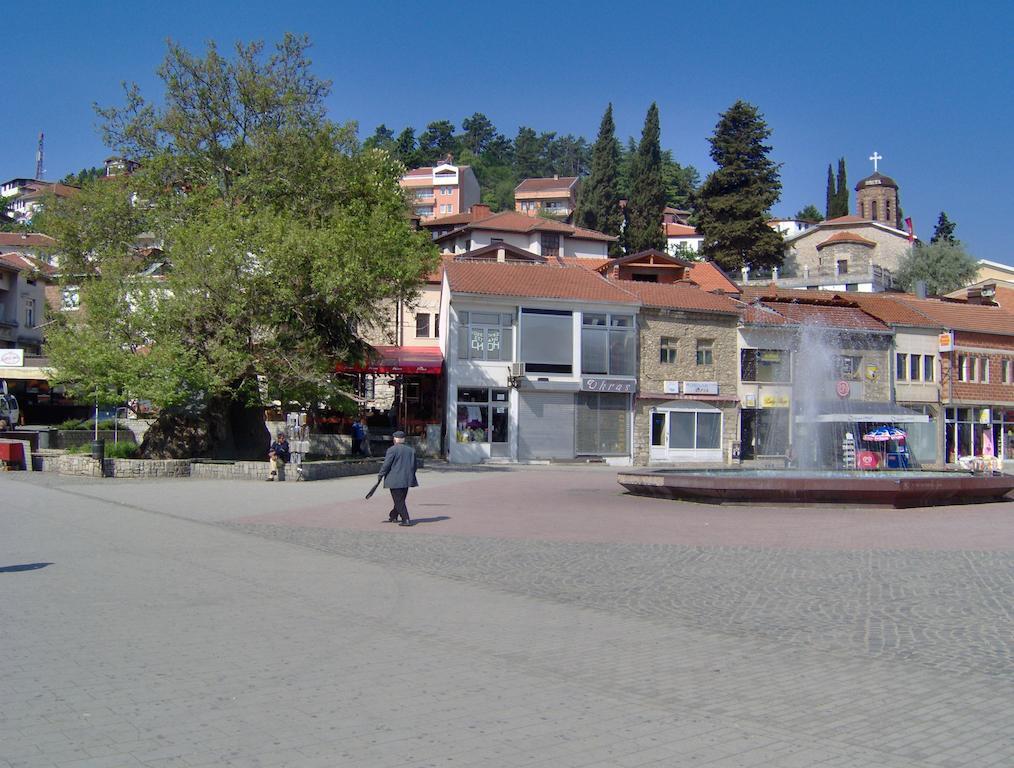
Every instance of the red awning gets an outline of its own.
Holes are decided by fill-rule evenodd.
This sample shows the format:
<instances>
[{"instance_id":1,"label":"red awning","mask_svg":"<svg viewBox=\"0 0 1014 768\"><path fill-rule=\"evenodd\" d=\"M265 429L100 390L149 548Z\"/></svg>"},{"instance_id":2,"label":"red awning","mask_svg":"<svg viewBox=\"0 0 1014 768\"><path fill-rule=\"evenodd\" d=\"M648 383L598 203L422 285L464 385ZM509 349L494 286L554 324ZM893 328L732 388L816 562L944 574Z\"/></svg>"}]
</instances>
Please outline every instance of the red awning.
<instances>
[{"instance_id":1,"label":"red awning","mask_svg":"<svg viewBox=\"0 0 1014 768\"><path fill-rule=\"evenodd\" d=\"M443 357L439 347L423 347L385 346L379 345L374 347L377 355L371 362L359 365L338 364L335 369L340 372L383 374L440 374L443 366Z\"/></svg>"}]
</instances>

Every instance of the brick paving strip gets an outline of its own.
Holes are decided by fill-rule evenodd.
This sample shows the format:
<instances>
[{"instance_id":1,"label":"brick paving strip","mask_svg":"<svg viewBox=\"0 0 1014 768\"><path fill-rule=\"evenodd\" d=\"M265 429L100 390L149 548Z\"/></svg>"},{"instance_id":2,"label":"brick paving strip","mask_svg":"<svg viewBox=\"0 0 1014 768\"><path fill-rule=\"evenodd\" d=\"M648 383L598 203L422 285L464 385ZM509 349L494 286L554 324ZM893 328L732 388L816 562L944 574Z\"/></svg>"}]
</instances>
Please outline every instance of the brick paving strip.
<instances>
[{"instance_id":1,"label":"brick paving strip","mask_svg":"<svg viewBox=\"0 0 1014 768\"><path fill-rule=\"evenodd\" d=\"M379 524L385 503L360 501L369 477L290 486L182 481L152 484L38 478L0 479L0 566L50 562L34 570L0 572L0 766L243 765L354 766L984 766L1013 764L1011 504L933 511L921 518L843 511L676 508L613 494L606 473L516 471L503 473L426 472L410 499L417 518L443 518L406 530Z\"/></svg>"}]
</instances>

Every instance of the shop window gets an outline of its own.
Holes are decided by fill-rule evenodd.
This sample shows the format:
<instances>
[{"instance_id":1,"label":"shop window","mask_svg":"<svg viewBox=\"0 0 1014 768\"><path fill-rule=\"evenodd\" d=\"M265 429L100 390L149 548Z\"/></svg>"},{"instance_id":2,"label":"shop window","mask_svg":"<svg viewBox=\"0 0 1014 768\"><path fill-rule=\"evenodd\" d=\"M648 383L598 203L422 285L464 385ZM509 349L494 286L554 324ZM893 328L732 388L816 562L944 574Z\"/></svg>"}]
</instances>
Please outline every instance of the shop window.
<instances>
[{"instance_id":1,"label":"shop window","mask_svg":"<svg viewBox=\"0 0 1014 768\"><path fill-rule=\"evenodd\" d=\"M514 317L513 313L469 312L459 312L458 359L487 360L498 360L509 361L513 359L513 331Z\"/></svg>"},{"instance_id":2,"label":"shop window","mask_svg":"<svg viewBox=\"0 0 1014 768\"><path fill-rule=\"evenodd\" d=\"M531 309L522 309L520 333L520 356L528 371L538 373L573 374L573 321L571 312L563 310Z\"/></svg>"},{"instance_id":3,"label":"shop window","mask_svg":"<svg viewBox=\"0 0 1014 768\"><path fill-rule=\"evenodd\" d=\"M904 381L907 377L908 365L907 360L908 354L898 353L896 355L896 379L899 381Z\"/></svg>"},{"instance_id":4,"label":"shop window","mask_svg":"<svg viewBox=\"0 0 1014 768\"><path fill-rule=\"evenodd\" d=\"M754 349L743 349L741 353L741 380L746 382L769 383L791 383L791 352L786 350Z\"/></svg>"},{"instance_id":5,"label":"shop window","mask_svg":"<svg viewBox=\"0 0 1014 768\"><path fill-rule=\"evenodd\" d=\"M629 396L621 394L582 392L577 395L576 404L575 445L577 454L592 455L622 455L628 453L629 415Z\"/></svg>"},{"instance_id":6,"label":"shop window","mask_svg":"<svg viewBox=\"0 0 1014 768\"><path fill-rule=\"evenodd\" d=\"M669 411L668 416L669 425L668 434L668 448L676 450L716 450L721 448L721 413L715 412L693 411Z\"/></svg>"},{"instance_id":7,"label":"shop window","mask_svg":"<svg viewBox=\"0 0 1014 768\"><path fill-rule=\"evenodd\" d=\"M487 388L462 388L457 389L457 404L456 413L457 419L456 438L459 443L506 443L508 439L509 411L509 397L507 389Z\"/></svg>"},{"instance_id":8,"label":"shop window","mask_svg":"<svg viewBox=\"0 0 1014 768\"><path fill-rule=\"evenodd\" d=\"M660 342L660 363L667 364L675 364L677 361L677 339L670 337L661 337Z\"/></svg>"},{"instance_id":9,"label":"shop window","mask_svg":"<svg viewBox=\"0 0 1014 768\"><path fill-rule=\"evenodd\" d=\"M714 341L710 339L698 339L696 350L696 363L698 366L709 365L713 365L713 351Z\"/></svg>"}]
</instances>

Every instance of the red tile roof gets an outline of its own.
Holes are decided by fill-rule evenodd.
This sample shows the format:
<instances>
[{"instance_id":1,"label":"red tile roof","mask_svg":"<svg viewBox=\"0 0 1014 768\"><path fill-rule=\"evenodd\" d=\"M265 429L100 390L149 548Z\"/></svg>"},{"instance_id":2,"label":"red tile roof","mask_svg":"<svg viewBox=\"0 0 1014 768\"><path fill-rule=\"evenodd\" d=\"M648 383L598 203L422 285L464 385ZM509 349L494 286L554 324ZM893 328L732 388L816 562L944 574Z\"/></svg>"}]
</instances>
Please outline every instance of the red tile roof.
<instances>
[{"instance_id":1,"label":"red tile roof","mask_svg":"<svg viewBox=\"0 0 1014 768\"><path fill-rule=\"evenodd\" d=\"M700 233L693 226L689 226L676 223L665 223L665 232L667 237L701 237Z\"/></svg>"},{"instance_id":2,"label":"red tile roof","mask_svg":"<svg viewBox=\"0 0 1014 768\"><path fill-rule=\"evenodd\" d=\"M704 291L721 291L725 293L738 294L741 289L732 281L712 262L693 262L689 268L688 277Z\"/></svg>"},{"instance_id":3,"label":"red tile roof","mask_svg":"<svg viewBox=\"0 0 1014 768\"><path fill-rule=\"evenodd\" d=\"M932 299L920 299L907 295L897 300L945 328L963 331L1010 336L1014 335L1014 314L998 306L949 302Z\"/></svg>"},{"instance_id":4,"label":"red tile roof","mask_svg":"<svg viewBox=\"0 0 1014 768\"><path fill-rule=\"evenodd\" d=\"M616 284L638 297L644 306L657 308L678 309L693 311L704 311L736 315L740 314L740 304L729 298L711 293L694 286L683 284L665 284L624 280L614 280Z\"/></svg>"},{"instance_id":5,"label":"red tile roof","mask_svg":"<svg viewBox=\"0 0 1014 768\"><path fill-rule=\"evenodd\" d=\"M525 298L544 298L627 304L639 304L636 297L616 284L586 269L577 266L543 265L525 265L501 263L467 262L445 262L445 273L452 292L460 293Z\"/></svg>"},{"instance_id":6,"label":"red tile roof","mask_svg":"<svg viewBox=\"0 0 1014 768\"><path fill-rule=\"evenodd\" d=\"M578 181L578 177L559 177L557 178L528 178L523 180L515 189L515 194L520 193L533 193L559 190L563 193L569 193L570 188Z\"/></svg>"},{"instance_id":7,"label":"red tile roof","mask_svg":"<svg viewBox=\"0 0 1014 768\"><path fill-rule=\"evenodd\" d=\"M600 232L584 229L556 221L539 217L534 217L514 211L503 211L481 219L473 220L459 228L436 239L437 242L455 236L463 231L480 230L502 231L524 233L542 231L555 232L578 239L586 239L612 242L618 239Z\"/></svg>"},{"instance_id":8,"label":"red tile roof","mask_svg":"<svg viewBox=\"0 0 1014 768\"><path fill-rule=\"evenodd\" d=\"M820 250L825 247L839 243L850 243L857 244L868 247L875 247L877 244L873 241L869 240L849 231L842 231L834 234L820 243L816 245L816 249Z\"/></svg>"},{"instance_id":9,"label":"red tile roof","mask_svg":"<svg viewBox=\"0 0 1014 768\"><path fill-rule=\"evenodd\" d=\"M56 241L47 235L36 233L0 232L0 247L4 248L19 247L46 248L51 248L56 246Z\"/></svg>"},{"instance_id":10,"label":"red tile roof","mask_svg":"<svg viewBox=\"0 0 1014 768\"><path fill-rule=\"evenodd\" d=\"M0 264L21 271L26 270L39 272L46 277L53 277L56 273L56 269L51 265L38 259L18 253L5 253L0 255Z\"/></svg>"},{"instance_id":11,"label":"red tile roof","mask_svg":"<svg viewBox=\"0 0 1014 768\"><path fill-rule=\"evenodd\" d=\"M886 332L890 330L886 325L858 307L850 306L840 301L826 301L811 298L807 301L799 300L785 300L755 301L744 314L744 322L749 324L768 325L793 325L807 323L813 323L836 329Z\"/></svg>"}]
</instances>

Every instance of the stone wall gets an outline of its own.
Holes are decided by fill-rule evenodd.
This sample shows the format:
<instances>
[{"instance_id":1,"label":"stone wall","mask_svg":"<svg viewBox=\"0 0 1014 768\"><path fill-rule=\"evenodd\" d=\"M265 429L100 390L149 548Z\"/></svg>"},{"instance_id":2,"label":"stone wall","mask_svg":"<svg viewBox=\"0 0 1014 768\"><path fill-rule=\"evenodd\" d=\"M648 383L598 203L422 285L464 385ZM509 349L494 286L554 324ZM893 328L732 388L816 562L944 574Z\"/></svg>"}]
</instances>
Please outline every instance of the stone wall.
<instances>
[{"instance_id":1,"label":"stone wall","mask_svg":"<svg viewBox=\"0 0 1014 768\"><path fill-rule=\"evenodd\" d=\"M151 478L184 477L190 476L190 460L105 459L104 464L104 476L122 478ZM97 461L86 455L43 450L33 454L33 467L36 471L53 472L69 475L96 477L103 476Z\"/></svg>"},{"instance_id":2,"label":"stone wall","mask_svg":"<svg viewBox=\"0 0 1014 768\"><path fill-rule=\"evenodd\" d=\"M639 395L635 405L633 459L636 465L648 464L650 444L650 410L666 400L705 400L720 409L723 415L722 452L727 457L729 444L738 438L737 382L739 363L737 330L738 318L734 316L644 308L639 316L640 346L640 370ZM713 381L718 383L719 399L679 395L665 395L664 381ZM699 339L712 339L712 365L697 365L697 343ZM661 337L677 339L676 360L671 363L660 361Z\"/></svg>"}]
</instances>

